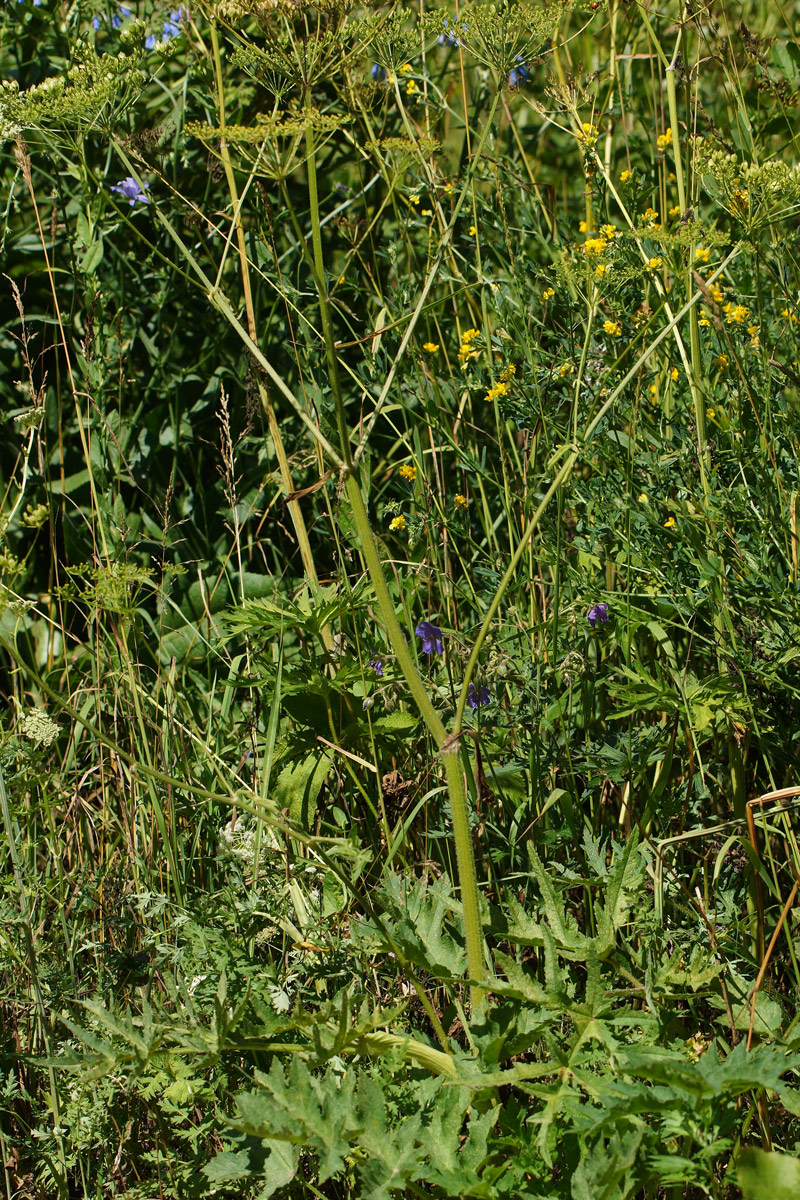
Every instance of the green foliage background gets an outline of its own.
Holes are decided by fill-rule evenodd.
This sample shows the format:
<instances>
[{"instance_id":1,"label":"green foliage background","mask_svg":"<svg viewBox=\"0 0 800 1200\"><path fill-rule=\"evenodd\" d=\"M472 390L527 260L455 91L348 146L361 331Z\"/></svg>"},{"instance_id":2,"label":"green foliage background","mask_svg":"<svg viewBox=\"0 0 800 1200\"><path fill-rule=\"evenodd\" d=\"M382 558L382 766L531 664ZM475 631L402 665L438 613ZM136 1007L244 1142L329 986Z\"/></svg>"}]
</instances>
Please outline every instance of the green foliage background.
<instances>
[{"instance_id":1,"label":"green foliage background","mask_svg":"<svg viewBox=\"0 0 800 1200\"><path fill-rule=\"evenodd\" d=\"M798 1188L797 881L798 441L800 400L797 124L800 4L631 2L362 6L343 0L199 3L182 9L9 0L0 14L2 510L0 649L6 705L0 744L2 1007L0 1139L7 1197L524 1197L533 1200L796 1196ZM423 654L418 622L440 628L444 654Z\"/></svg>"}]
</instances>

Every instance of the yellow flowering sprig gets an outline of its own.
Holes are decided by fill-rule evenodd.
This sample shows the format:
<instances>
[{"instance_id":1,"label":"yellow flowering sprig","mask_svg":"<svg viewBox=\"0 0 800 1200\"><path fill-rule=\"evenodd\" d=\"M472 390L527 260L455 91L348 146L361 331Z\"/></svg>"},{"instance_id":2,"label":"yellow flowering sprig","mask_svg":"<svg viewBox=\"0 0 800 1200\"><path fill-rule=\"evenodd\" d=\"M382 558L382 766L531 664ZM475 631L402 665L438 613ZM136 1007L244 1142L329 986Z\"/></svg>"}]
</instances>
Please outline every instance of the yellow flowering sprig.
<instances>
[{"instance_id":1,"label":"yellow flowering sprig","mask_svg":"<svg viewBox=\"0 0 800 1200\"><path fill-rule=\"evenodd\" d=\"M478 358L479 354L473 343L480 335L480 331L476 329L472 328L465 331L461 338L461 343L458 353L458 360L463 368L471 361Z\"/></svg>"},{"instance_id":2,"label":"yellow flowering sprig","mask_svg":"<svg viewBox=\"0 0 800 1200\"><path fill-rule=\"evenodd\" d=\"M508 383L503 381L498 381L490 388L485 397L485 400L491 402L501 396L504 396L508 394Z\"/></svg>"}]
</instances>

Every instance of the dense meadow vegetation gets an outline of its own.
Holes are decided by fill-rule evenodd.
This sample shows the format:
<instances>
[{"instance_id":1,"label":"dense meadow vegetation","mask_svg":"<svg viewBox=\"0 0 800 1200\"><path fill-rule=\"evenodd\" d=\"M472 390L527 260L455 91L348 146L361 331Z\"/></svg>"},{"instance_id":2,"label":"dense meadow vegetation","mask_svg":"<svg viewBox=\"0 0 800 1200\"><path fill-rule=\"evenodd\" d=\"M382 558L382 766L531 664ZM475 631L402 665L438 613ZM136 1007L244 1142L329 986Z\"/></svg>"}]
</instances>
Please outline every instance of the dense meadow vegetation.
<instances>
[{"instance_id":1,"label":"dense meadow vegetation","mask_svg":"<svg viewBox=\"0 0 800 1200\"><path fill-rule=\"evenodd\" d=\"M6 0L0 15L0 397L0 656L4 705L0 730L0 1151L6 1200L474 1197L478 1200L795 1200L800 1194L799 746L800 4L795 0L619 0L373 5L346 0L188 0L175 10L151 0Z\"/></svg>"}]
</instances>

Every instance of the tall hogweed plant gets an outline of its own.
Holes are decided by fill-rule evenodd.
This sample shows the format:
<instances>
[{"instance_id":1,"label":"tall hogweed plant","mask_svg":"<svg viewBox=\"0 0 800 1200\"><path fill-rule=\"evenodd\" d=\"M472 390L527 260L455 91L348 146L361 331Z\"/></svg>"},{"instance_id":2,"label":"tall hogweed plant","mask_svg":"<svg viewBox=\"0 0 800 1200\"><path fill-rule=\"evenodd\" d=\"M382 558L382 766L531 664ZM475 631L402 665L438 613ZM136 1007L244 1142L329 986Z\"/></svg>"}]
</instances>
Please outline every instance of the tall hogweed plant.
<instances>
[{"instance_id":1,"label":"tall hogweed plant","mask_svg":"<svg viewBox=\"0 0 800 1200\"><path fill-rule=\"evenodd\" d=\"M12 0L0 16L4 317L0 628L8 705L0 745L0 806L4 830L2 1151L7 1196L514 1196L535 1200L795 1196L800 1188L796 946L798 642L798 409L800 405L796 4L652 2L359 5L348 0L230 0L182 5Z\"/></svg>"}]
</instances>

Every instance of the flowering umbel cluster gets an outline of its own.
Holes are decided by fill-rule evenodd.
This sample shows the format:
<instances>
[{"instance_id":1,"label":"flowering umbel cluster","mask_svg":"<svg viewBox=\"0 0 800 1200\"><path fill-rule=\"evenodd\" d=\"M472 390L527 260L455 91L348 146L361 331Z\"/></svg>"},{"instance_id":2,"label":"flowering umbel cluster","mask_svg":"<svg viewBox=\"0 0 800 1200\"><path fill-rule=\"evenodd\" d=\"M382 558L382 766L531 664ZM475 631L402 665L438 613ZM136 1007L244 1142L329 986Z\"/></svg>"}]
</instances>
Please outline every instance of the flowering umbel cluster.
<instances>
[{"instance_id":1,"label":"flowering umbel cluster","mask_svg":"<svg viewBox=\"0 0 800 1200\"><path fill-rule=\"evenodd\" d=\"M16 138L21 132L42 131L52 135L65 128L88 127L112 128L118 121L121 113L135 98L145 81L145 74L137 67L143 52L135 48L129 53L99 55L94 48L81 41L74 47L75 63L61 74L52 76L22 92L16 79L0 82L0 140Z\"/></svg>"}]
</instances>

